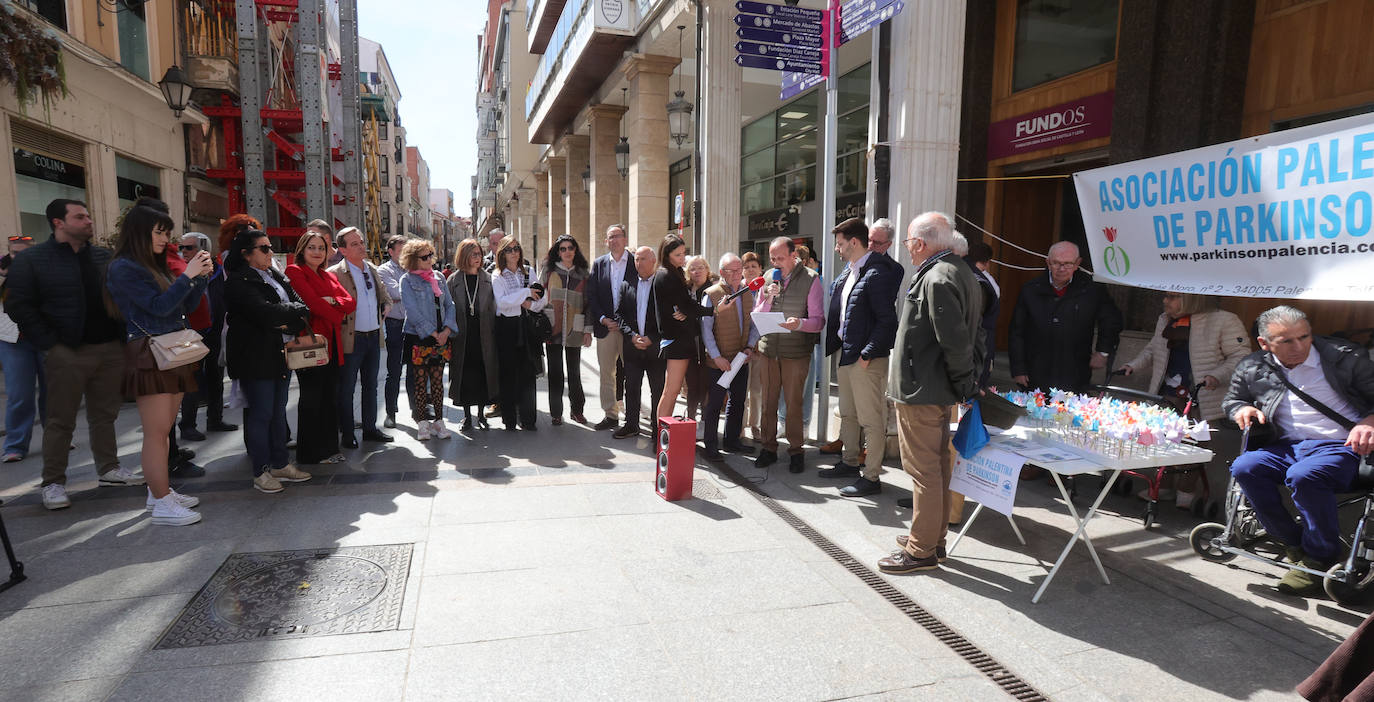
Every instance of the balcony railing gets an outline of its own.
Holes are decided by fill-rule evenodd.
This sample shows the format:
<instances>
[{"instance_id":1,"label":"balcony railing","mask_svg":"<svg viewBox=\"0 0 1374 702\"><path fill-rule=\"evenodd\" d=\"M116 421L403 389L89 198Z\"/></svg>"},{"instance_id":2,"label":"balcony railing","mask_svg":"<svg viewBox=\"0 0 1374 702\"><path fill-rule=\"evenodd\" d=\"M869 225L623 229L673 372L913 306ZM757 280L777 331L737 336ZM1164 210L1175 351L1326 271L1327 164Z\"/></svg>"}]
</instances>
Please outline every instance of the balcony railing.
<instances>
[{"instance_id":1,"label":"balcony railing","mask_svg":"<svg viewBox=\"0 0 1374 702\"><path fill-rule=\"evenodd\" d=\"M526 98L526 119L533 115L549 86L549 82L557 73L565 57L576 56L592 34L592 24L587 11L590 6L589 0L571 0L565 6L551 38L531 82Z\"/></svg>"},{"instance_id":2,"label":"balcony railing","mask_svg":"<svg viewBox=\"0 0 1374 702\"><path fill-rule=\"evenodd\" d=\"M235 3L231 0L202 0L184 4L182 21L183 45L188 56L227 58L237 60L237 31L235 23Z\"/></svg>"}]
</instances>

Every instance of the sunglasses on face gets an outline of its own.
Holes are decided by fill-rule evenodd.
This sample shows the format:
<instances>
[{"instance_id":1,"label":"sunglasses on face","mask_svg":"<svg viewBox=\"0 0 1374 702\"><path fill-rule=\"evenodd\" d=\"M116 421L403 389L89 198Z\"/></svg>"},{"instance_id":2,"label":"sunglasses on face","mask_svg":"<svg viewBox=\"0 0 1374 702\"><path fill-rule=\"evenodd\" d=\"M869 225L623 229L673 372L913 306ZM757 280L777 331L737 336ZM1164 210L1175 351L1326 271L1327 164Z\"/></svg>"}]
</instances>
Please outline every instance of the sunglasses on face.
<instances>
[{"instance_id":1,"label":"sunglasses on face","mask_svg":"<svg viewBox=\"0 0 1374 702\"><path fill-rule=\"evenodd\" d=\"M11 236L7 238L11 242L16 242L27 243L33 241L33 237L29 236Z\"/></svg>"},{"instance_id":2,"label":"sunglasses on face","mask_svg":"<svg viewBox=\"0 0 1374 702\"><path fill-rule=\"evenodd\" d=\"M521 247L515 246L508 249L508 253L521 253L522 251Z\"/></svg>"},{"instance_id":3,"label":"sunglasses on face","mask_svg":"<svg viewBox=\"0 0 1374 702\"><path fill-rule=\"evenodd\" d=\"M427 261L433 259L434 255L431 251L431 253L425 254L418 257L421 260Z\"/></svg>"},{"instance_id":4,"label":"sunglasses on face","mask_svg":"<svg viewBox=\"0 0 1374 702\"><path fill-rule=\"evenodd\" d=\"M179 245L177 250L184 252L196 250L199 247L195 245Z\"/></svg>"},{"instance_id":5,"label":"sunglasses on face","mask_svg":"<svg viewBox=\"0 0 1374 702\"><path fill-rule=\"evenodd\" d=\"M270 244L264 244L251 248L253 248L265 254L270 254L274 251Z\"/></svg>"},{"instance_id":6,"label":"sunglasses on face","mask_svg":"<svg viewBox=\"0 0 1374 702\"><path fill-rule=\"evenodd\" d=\"M558 249L559 252L574 252L576 249L572 246L560 246Z\"/></svg>"}]
</instances>

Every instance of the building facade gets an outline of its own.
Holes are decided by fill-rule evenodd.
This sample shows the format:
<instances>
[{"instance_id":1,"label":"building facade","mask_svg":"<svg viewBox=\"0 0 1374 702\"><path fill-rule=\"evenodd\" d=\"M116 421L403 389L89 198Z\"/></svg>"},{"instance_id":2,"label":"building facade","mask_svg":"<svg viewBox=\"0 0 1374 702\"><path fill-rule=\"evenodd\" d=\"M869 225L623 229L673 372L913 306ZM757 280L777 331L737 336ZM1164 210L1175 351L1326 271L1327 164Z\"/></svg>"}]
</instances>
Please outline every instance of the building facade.
<instances>
[{"instance_id":1,"label":"building facade","mask_svg":"<svg viewBox=\"0 0 1374 702\"><path fill-rule=\"evenodd\" d=\"M398 105L403 96L382 45L360 36L360 81L364 88L364 107L371 106L376 116L376 163L375 182L368 184L378 189L378 212L375 219L380 223L380 239L408 231L411 221L408 195L405 133Z\"/></svg>"}]
</instances>

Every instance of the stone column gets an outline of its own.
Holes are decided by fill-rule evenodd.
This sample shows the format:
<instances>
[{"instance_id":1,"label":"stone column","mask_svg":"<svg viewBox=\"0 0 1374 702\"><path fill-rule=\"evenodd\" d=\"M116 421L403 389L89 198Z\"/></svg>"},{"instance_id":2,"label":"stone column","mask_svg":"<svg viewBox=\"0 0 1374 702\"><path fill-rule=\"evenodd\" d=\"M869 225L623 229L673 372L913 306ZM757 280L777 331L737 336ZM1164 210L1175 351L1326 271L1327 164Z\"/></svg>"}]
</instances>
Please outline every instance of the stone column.
<instances>
[{"instance_id":1,"label":"stone column","mask_svg":"<svg viewBox=\"0 0 1374 702\"><path fill-rule=\"evenodd\" d=\"M10 119L0 119L0 142L9 148L0 149L0 171L7 175L0 179L0 210L10 214L0 214L0 227L15 234L27 234L38 238L44 235L46 230L24 232L18 202L17 184L14 178L8 175L15 172L14 168L11 126Z\"/></svg>"},{"instance_id":2,"label":"stone column","mask_svg":"<svg viewBox=\"0 0 1374 702\"><path fill-rule=\"evenodd\" d=\"M546 229L540 232L541 239L533 256L542 257L550 243L559 236L566 232L566 212L562 192L566 188L565 173L565 158L550 156L546 161L548 169L547 211L549 212ZM527 258L532 257L527 252Z\"/></svg>"},{"instance_id":3,"label":"stone column","mask_svg":"<svg viewBox=\"0 0 1374 702\"><path fill-rule=\"evenodd\" d=\"M656 247L667 231L669 168L668 157L669 129L666 106L669 100L669 77L680 60L676 57L635 54L626 61L624 72L629 85L629 105L626 128L629 139L630 159L628 180L629 240L631 246L650 245Z\"/></svg>"},{"instance_id":4,"label":"stone column","mask_svg":"<svg viewBox=\"0 0 1374 702\"><path fill-rule=\"evenodd\" d=\"M532 248L539 233L548 231L548 214L549 210L548 201L549 178L547 172L538 172L534 174L535 179L534 196L532 202L534 217L532 230L522 233L521 244Z\"/></svg>"},{"instance_id":5,"label":"stone column","mask_svg":"<svg viewBox=\"0 0 1374 702\"><path fill-rule=\"evenodd\" d=\"M735 62L735 8L732 0L706 0L701 4L704 15L704 44L702 54L702 85L707 86L700 98L702 114L700 135L701 201L700 225L702 248L712 270L716 269L719 258L724 252L738 252L740 237L740 184L742 70Z\"/></svg>"},{"instance_id":6,"label":"stone column","mask_svg":"<svg viewBox=\"0 0 1374 702\"><path fill-rule=\"evenodd\" d=\"M591 245L586 252L589 260L605 252L604 235L607 228L614 224L621 223L621 201L624 182L617 169L614 150L619 141L620 121L627 107L600 104L588 107L587 122L589 133L589 151L592 176L589 203L589 234Z\"/></svg>"},{"instance_id":7,"label":"stone column","mask_svg":"<svg viewBox=\"0 0 1374 702\"><path fill-rule=\"evenodd\" d=\"M589 136L571 134L563 137L561 152L565 159L565 182L568 192L568 196L565 211L565 225L567 233L574 237L585 254L590 251L589 224L589 194L583 190L582 173L589 168Z\"/></svg>"},{"instance_id":8,"label":"stone column","mask_svg":"<svg viewBox=\"0 0 1374 702\"><path fill-rule=\"evenodd\" d=\"M957 185L964 30L966 0L952 0L945 2L908 4L906 10L891 19L892 55L905 58L891 63L889 138L891 143L891 166L889 216L898 226L897 242L905 238L906 227L914 217L924 211L938 210L953 216ZM891 252L906 264L910 258L902 246L894 246Z\"/></svg>"}]
</instances>

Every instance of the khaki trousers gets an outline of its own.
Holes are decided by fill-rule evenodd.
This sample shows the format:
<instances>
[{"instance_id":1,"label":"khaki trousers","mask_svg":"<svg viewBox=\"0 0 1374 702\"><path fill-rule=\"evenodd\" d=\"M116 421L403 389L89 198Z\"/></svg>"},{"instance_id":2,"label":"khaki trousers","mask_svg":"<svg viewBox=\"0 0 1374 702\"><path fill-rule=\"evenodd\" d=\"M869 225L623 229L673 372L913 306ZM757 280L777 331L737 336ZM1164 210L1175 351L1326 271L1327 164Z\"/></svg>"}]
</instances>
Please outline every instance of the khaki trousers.
<instances>
[{"instance_id":1,"label":"khaki trousers","mask_svg":"<svg viewBox=\"0 0 1374 702\"><path fill-rule=\"evenodd\" d=\"M913 480L913 505L912 522L905 551L918 558L929 557L938 547L944 545L950 517L951 500L949 490L954 455L951 443L950 423L953 412L953 406L911 405L900 403L895 404L898 423L898 430L903 468Z\"/></svg>"},{"instance_id":2,"label":"khaki trousers","mask_svg":"<svg viewBox=\"0 0 1374 702\"><path fill-rule=\"evenodd\" d=\"M774 359L764 356L757 361L757 369L761 376L760 380L763 394L760 418L763 450L777 452L779 444L777 438L777 415L780 392L784 395L788 407L801 409L811 357L792 359ZM794 455L804 453L804 426L803 413L799 411L788 412L785 422L785 431L789 446L788 453Z\"/></svg>"},{"instance_id":3,"label":"khaki trousers","mask_svg":"<svg viewBox=\"0 0 1374 702\"><path fill-rule=\"evenodd\" d=\"M858 362L838 367L840 438L844 445L841 460L848 465L856 465L862 446L862 437L865 432L870 439L862 474L865 479L878 481L885 455L887 415L887 404L885 396L889 358L874 358L866 370Z\"/></svg>"},{"instance_id":4,"label":"khaki trousers","mask_svg":"<svg viewBox=\"0 0 1374 702\"><path fill-rule=\"evenodd\" d=\"M93 344L74 349L59 343L46 352L45 359L48 394L47 419L43 435L42 485L57 483L65 485L69 451L81 402L85 398L90 446L98 473L102 475L119 467L115 429L114 425L122 405L122 384L124 369L124 351L122 343L116 341L100 344Z\"/></svg>"},{"instance_id":5,"label":"khaki trousers","mask_svg":"<svg viewBox=\"0 0 1374 702\"><path fill-rule=\"evenodd\" d=\"M600 382L600 400L603 411L610 418L618 419L620 414L620 405L616 397L616 367L617 361L622 359L624 340L624 335L617 330L613 330L605 337L596 340L597 353Z\"/></svg>"},{"instance_id":6,"label":"khaki trousers","mask_svg":"<svg viewBox=\"0 0 1374 702\"><path fill-rule=\"evenodd\" d=\"M748 364L749 370L748 401L745 416L745 423L750 431L749 435L751 440L755 442L761 441L761 428L762 384L760 372L758 368L759 361L751 359Z\"/></svg>"}]
</instances>

